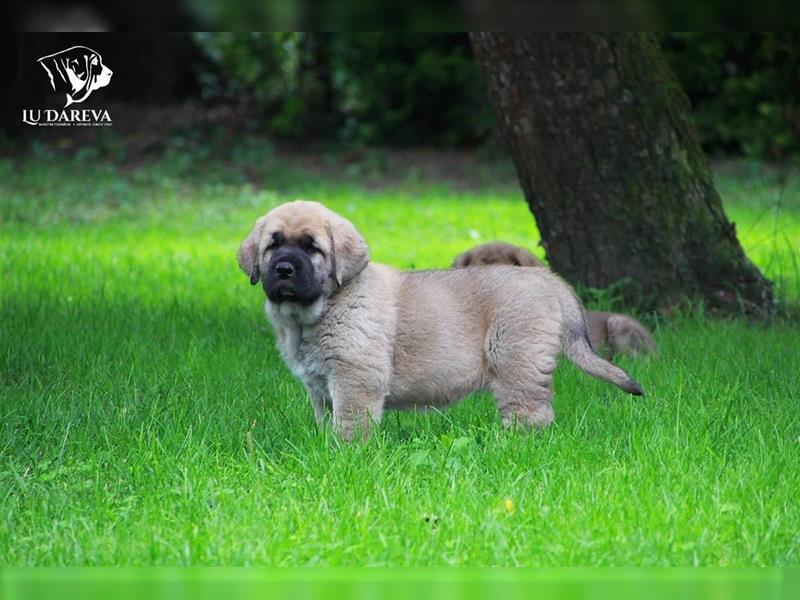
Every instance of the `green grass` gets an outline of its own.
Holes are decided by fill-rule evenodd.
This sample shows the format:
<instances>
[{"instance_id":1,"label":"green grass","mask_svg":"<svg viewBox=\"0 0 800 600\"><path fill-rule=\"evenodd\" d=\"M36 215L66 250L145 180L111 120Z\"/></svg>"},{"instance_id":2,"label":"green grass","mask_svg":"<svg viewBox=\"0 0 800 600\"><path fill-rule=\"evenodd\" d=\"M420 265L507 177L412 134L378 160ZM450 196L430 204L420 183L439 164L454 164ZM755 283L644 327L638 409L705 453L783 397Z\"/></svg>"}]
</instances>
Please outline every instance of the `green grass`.
<instances>
[{"instance_id":1,"label":"green grass","mask_svg":"<svg viewBox=\"0 0 800 600\"><path fill-rule=\"evenodd\" d=\"M343 446L329 432L317 430L305 393L280 360L262 309L263 293L237 269L234 252L258 215L280 202L297 197L319 198L354 221L370 241L374 259L404 267L445 267L455 253L497 236L535 249L536 228L507 167L476 169L472 187L391 172L392 165L308 168L274 157L259 162L251 149L222 163L174 155L136 169L115 168L93 157L46 155L0 163L3 202L0 458L0 565L797 565L800 561L800 331L789 321L767 326L705 319L700 313L658 325L659 359L621 361L649 391L645 398L634 399L563 364L557 372L554 426L536 434L504 431L489 397L479 396L443 413L388 413L378 433L367 442ZM796 303L800 293L797 246L800 239L800 182L795 178L782 186L771 171L727 165L716 174L728 210L752 259L777 283L780 298Z\"/></svg>"}]
</instances>

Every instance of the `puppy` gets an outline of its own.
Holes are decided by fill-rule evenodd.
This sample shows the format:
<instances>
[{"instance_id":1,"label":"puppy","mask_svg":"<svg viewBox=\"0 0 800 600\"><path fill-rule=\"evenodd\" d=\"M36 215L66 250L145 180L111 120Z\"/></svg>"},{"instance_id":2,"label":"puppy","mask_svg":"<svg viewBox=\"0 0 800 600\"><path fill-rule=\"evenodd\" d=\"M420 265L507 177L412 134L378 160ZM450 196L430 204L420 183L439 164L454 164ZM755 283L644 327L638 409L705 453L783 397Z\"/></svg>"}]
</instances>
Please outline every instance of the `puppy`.
<instances>
[{"instance_id":1,"label":"puppy","mask_svg":"<svg viewBox=\"0 0 800 600\"><path fill-rule=\"evenodd\" d=\"M253 284L261 283L266 296L265 313L275 329L279 351L295 375L306 385L318 422L331 410L335 429L346 439L368 433L371 422L379 422L385 409L446 406L477 390L491 390L504 423L544 427L553 422L552 375L561 351L584 372L605 380L636 396L643 390L627 373L596 355L590 348L582 306L568 285L547 269L518 269L504 266L438 271L405 272L369 261L368 245L352 223L317 202L297 201L278 206L258 220L238 251L238 263Z\"/></svg>"},{"instance_id":2,"label":"puppy","mask_svg":"<svg viewBox=\"0 0 800 600\"><path fill-rule=\"evenodd\" d=\"M586 311L586 318L588 326L590 343L595 351L600 352L605 348L608 360L612 360L617 353L627 354L634 357L641 354L658 352L656 344L647 328L634 318L618 313ZM543 263L527 249L504 242L496 241L477 246L456 256L452 265L453 269L469 266L492 265L510 265L532 267L545 267Z\"/></svg>"}]
</instances>

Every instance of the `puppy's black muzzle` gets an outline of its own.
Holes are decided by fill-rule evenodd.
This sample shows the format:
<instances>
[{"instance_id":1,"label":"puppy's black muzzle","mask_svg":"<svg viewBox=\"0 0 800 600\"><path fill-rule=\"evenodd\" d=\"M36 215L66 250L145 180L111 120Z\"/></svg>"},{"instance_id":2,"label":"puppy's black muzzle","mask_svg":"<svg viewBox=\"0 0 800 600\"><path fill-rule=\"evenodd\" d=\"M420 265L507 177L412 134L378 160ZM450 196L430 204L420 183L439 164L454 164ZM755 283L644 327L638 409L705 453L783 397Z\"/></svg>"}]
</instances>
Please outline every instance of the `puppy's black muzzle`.
<instances>
[{"instance_id":1,"label":"puppy's black muzzle","mask_svg":"<svg viewBox=\"0 0 800 600\"><path fill-rule=\"evenodd\" d=\"M309 256L304 250L294 246L284 246L274 253L268 264L266 276L263 280L263 288L269 300L274 303L295 302L305 305L311 304L318 299L322 292L321 286L317 279Z\"/></svg>"}]
</instances>

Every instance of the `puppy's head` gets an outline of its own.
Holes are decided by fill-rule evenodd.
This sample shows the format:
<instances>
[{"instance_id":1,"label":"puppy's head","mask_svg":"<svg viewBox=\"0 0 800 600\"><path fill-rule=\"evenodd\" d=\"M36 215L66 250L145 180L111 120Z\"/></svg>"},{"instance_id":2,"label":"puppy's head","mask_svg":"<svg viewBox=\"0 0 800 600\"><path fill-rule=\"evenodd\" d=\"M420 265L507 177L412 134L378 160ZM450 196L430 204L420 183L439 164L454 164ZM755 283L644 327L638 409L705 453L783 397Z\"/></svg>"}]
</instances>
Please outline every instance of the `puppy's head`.
<instances>
[{"instance_id":1,"label":"puppy's head","mask_svg":"<svg viewBox=\"0 0 800 600\"><path fill-rule=\"evenodd\" d=\"M368 248L362 236L350 222L316 202L298 200L279 206L257 220L254 228L241 245L238 254L239 265L254 285L260 281L269 301L276 304L292 302L307 306L313 303L322 296L329 296L341 287L347 285L369 262Z\"/></svg>"},{"instance_id":2,"label":"puppy's head","mask_svg":"<svg viewBox=\"0 0 800 600\"><path fill-rule=\"evenodd\" d=\"M454 260L451 268L461 268L471 266L498 265L507 265L532 267L545 266L542 262L527 249L504 242L495 241L477 246L458 255Z\"/></svg>"}]
</instances>

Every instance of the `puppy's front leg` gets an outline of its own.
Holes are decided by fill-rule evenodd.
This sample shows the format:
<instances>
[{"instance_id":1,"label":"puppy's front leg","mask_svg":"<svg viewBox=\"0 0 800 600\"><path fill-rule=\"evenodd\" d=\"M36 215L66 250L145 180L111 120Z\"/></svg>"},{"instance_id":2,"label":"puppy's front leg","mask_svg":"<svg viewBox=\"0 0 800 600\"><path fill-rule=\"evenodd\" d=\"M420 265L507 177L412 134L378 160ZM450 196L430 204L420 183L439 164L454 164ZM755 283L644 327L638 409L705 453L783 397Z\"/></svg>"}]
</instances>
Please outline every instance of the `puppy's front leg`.
<instances>
[{"instance_id":1,"label":"puppy's front leg","mask_svg":"<svg viewBox=\"0 0 800 600\"><path fill-rule=\"evenodd\" d=\"M379 423L382 416L385 394L378 383L364 378L357 378L353 372L349 371L346 375L340 375L331 378L330 389L332 400L334 429L347 441L352 440L356 434L360 434L364 440L369 436L372 423Z\"/></svg>"},{"instance_id":2,"label":"puppy's front leg","mask_svg":"<svg viewBox=\"0 0 800 600\"><path fill-rule=\"evenodd\" d=\"M309 377L304 380L305 387L309 397L317 424L322 427L332 406L330 395L328 390L327 379L323 377Z\"/></svg>"},{"instance_id":3,"label":"puppy's front leg","mask_svg":"<svg viewBox=\"0 0 800 600\"><path fill-rule=\"evenodd\" d=\"M330 400L325 393L318 390L311 390L309 387L309 395L317 424L321 427L323 425L327 414L327 408L331 405Z\"/></svg>"}]
</instances>

